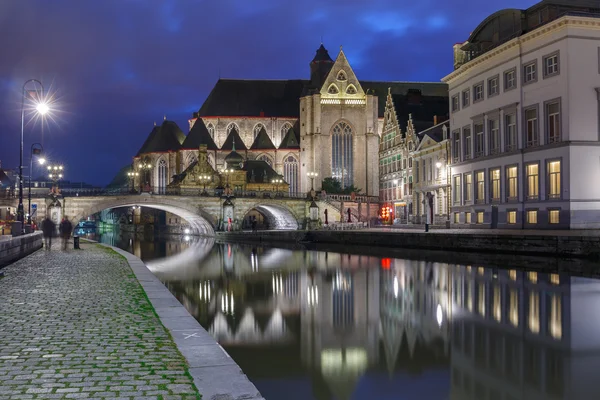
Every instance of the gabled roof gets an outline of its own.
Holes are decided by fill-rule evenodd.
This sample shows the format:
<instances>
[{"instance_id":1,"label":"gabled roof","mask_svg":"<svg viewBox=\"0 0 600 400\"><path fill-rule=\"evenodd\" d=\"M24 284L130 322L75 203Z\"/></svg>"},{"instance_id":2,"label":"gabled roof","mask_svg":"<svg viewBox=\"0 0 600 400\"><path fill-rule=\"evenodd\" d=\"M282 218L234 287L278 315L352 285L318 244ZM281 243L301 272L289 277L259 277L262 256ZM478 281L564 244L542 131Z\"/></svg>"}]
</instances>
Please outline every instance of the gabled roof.
<instances>
[{"instance_id":1,"label":"gabled roof","mask_svg":"<svg viewBox=\"0 0 600 400\"><path fill-rule=\"evenodd\" d=\"M300 148L299 141L299 140L293 127L291 127L287 132L281 143L279 147L279 149L296 149Z\"/></svg>"},{"instance_id":2,"label":"gabled roof","mask_svg":"<svg viewBox=\"0 0 600 400\"><path fill-rule=\"evenodd\" d=\"M242 169L247 172L247 183L270 183L273 179L280 178L280 175L275 171L273 169L269 164L264 161L256 160L247 160L244 165Z\"/></svg>"},{"instance_id":3,"label":"gabled roof","mask_svg":"<svg viewBox=\"0 0 600 400\"><path fill-rule=\"evenodd\" d=\"M299 117L300 99L304 86L308 84L309 80L243 80L219 79L199 111L197 116L260 116L262 111L266 117Z\"/></svg>"},{"instance_id":4,"label":"gabled roof","mask_svg":"<svg viewBox=\"0 0 600 400\"><path fill-rule=\"evenodd\" d=\"M443 122L424 130L418 132L417 134L419 138L420 142L418 148L420 148L423 142L424 137L427 136L433 140L438 143L444 140L443 135L444 130L444 126L446 127L446 131L448 135L449 121L447 120Z\"/></svg>"},{"instance_id":5,"label":"gabled roof","mask_svg":"<svg viewBox=\"0 0 600 400\"><path fill-rule=\"evenodd\" d=\"M250 150L272 150L277 149L269 137L263 125L258 134L250 148Z\"/></svg>"},{"instance_id":6,"label":"gabled roof","mask_svg":"<svg viewBox=\"0 0 600 400\"><path fill-rule=\"evenodd\" d=\"M234 145L236 150L247 150L247 148L243 142L236 128L234 126L231 130L221 149L222 150L234 150ZM234 143L235 140L235 145Z\"/></svg>"},{"instance_id":7,"label":"gabled roof","mask_svg":"<svg viewBox=\"0 0 600 400\"><path fill-rule=\"evenodd\" d=\"M185 139L185 135L175 122L166 120L159 126L155 126L138 152L136 157L146 153L163 152L176 151L180 149L182 144Z\"/></svg>"},{"instance_id":8,"label":"gabled roof","mask_svg":"<svg viewBox=\"0 0 600 400\"><path fill-rule=\"evenodd\" d=\"M191 129L183 143L182 146L183 149L198 149L200 145L206 145L208 150L217 150L218 148L207 129L204 122L201 118L198 118Z\"/></svg>"}]
</instances>

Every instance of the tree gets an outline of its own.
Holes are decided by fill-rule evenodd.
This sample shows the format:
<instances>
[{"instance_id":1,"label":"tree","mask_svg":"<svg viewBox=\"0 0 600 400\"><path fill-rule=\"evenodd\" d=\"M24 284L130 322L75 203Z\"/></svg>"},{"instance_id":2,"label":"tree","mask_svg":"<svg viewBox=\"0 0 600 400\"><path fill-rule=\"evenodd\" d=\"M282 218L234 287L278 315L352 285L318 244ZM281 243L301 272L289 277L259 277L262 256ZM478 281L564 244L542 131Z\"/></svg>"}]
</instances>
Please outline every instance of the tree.
<instances>
[{"instance_id":1,"label":"tree","mask_svg":"<svg viewBox=\"0 0 600 400\"><path fill-rule=\"evenodd\" d=\"M327 177L323 179L322 184L321 190L323 190L327 193L334 194L349 194L353 192L357 194L362 190L357 188L353 185L343 188L341 183L338 179L331 177Z\"/></svg>"}]
</instances>

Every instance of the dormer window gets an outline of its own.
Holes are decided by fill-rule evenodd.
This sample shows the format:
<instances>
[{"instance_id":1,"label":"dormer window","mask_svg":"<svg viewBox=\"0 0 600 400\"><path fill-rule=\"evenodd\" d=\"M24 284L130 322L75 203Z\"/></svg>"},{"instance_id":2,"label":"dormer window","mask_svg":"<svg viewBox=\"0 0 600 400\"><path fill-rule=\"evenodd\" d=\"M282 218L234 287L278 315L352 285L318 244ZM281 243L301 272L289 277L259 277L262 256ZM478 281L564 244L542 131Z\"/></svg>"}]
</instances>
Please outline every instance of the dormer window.
<instances>
[{"instance_id":1,"label":"dormer window","mask_svg":"<svg viewBox=\"0 0 600 400\"><path fill-rule=\"evenodd\" d=\"M345 72L342 70L340 70L337 75L337 78L335 78L339 81L346 81L347 79Z\"/></svg>"},{"instance_id":2,"label":"dormer window","mask_svg":"<svg viewBox=\"0 0 600 400\"><path fill-rule=\"evenodd\" d=\"M346 91L347 94L356 94L357 92L357 91L354 85L350 84L347 88Z\"/></svg>"},{"instance_id":3,"label":"dormer window","mask_svg":"<svg viewBox=\"0 0 600 400\"><path fill-rule=\"evenodd\" d=\"M339 92L338 87L333 84L329 86L328 91L329 94L338 94Z\"/></svg>"}]
</instances>

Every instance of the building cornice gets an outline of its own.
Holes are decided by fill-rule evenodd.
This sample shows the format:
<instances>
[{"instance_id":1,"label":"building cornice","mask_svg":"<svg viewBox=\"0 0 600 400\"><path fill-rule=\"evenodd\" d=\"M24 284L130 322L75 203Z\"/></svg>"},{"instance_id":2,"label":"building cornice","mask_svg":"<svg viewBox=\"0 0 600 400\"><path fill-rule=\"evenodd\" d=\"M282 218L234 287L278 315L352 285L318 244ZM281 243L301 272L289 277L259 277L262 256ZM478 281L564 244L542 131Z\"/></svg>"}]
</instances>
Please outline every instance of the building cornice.
<instances>
[{"instance_id":1,"label":"building cornice","mask_svg":"<svg viewBox=\"0 0 600 400\"><path fill-rule=\"evenodd\" d=\"M470 61L462 65L457 69L441 79L442 83L450 84L468 71L494 58L498 55L506 52L520 45L550 33L569 27L584 27L589 29L600 30L600 18L572 16L567 15L542 26L535 30L513 39L493 49Z\"/></svg>"}]
</instances>

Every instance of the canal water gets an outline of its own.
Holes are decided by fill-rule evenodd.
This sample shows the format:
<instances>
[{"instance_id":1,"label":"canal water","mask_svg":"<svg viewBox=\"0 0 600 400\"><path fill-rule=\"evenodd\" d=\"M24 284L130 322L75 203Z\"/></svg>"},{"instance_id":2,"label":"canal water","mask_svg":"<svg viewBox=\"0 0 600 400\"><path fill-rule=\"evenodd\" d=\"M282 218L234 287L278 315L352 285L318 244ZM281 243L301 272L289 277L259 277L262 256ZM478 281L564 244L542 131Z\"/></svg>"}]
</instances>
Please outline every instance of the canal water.
<instances>
[{"instance_id":1,"label":"canal water","mask_svg":"<svg viewBox=\"0 0 600 400\"><path fill-rule=\"evenodd\" d=\"M306 249L301 247L269 247L215 242L211 239L177 238L170 240L142 240L109 234L100 239L141 257L187 309L223 346L268 400L443 399L509 400L528 399L597 399L597 381L600 369L600 281L590 278L506 268L491 268L484 265L460 265Z\"/></svg>"}]
</instances>

